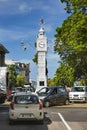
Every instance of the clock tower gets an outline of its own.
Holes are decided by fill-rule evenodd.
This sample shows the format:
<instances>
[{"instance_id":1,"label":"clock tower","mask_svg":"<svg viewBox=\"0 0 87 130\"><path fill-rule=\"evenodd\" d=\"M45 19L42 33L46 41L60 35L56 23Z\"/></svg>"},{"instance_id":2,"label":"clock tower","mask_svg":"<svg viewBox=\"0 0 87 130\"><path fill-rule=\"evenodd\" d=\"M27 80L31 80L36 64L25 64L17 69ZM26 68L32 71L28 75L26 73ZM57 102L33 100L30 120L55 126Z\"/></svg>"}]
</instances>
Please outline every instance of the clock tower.
<instances>
[{"instance_id":1,"label":"clock tower","mask_svg":"<svg viewBox=\"0 0 87 130\"><path fill-rule=\"evenodd\" d=\"M47 49L47 37L46 39L44 28L41 27L39 31L39 33L37 37L36 43L37 49L38 61L37 76L37 86L36 91L43 87L47 87L47 61L46 57Z\"/></svg>"}]
</instances>

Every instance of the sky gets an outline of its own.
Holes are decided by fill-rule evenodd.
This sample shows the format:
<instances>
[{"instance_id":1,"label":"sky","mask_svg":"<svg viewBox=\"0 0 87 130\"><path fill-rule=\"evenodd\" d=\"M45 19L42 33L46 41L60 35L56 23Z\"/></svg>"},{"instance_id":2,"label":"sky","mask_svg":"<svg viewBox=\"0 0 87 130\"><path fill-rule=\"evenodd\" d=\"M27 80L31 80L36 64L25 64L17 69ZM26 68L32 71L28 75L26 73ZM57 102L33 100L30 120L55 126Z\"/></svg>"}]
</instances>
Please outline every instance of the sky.
<instances>
[{"instance_id":1,"label":"sky","mask_svg":"<svg viewBox=\"0 0 87 130\"><path fill-rule=\"evenodd\" d=\"M31 60L33 59L35 54L36 54L36 49L34 45L36 41L36 38L39 32L40 26L40 19L44 19L44 25L43 25L47 39L48 39L48 47L47 58L48 66L47 64L48 70L48 78L53 78L55 74L56 70L59 66L59 63L58 63L60 59L57 53L56 55L53 50L53 42L55 39L54 35L56 34L56 28L61 26L63 22L68 16L64 9L65 5L60 2L60 0L0 0L0 43L4 45L5 47L9 52L9 54L6 54L5 59L11 59L15 61L18 61L26 63L30 63L30 77L32 80L36 80L37 78L37 65ZM24 49L20 44L23 41L24 43L26 48L27 48L25 52Z\"/></svg>"}]
</instances>

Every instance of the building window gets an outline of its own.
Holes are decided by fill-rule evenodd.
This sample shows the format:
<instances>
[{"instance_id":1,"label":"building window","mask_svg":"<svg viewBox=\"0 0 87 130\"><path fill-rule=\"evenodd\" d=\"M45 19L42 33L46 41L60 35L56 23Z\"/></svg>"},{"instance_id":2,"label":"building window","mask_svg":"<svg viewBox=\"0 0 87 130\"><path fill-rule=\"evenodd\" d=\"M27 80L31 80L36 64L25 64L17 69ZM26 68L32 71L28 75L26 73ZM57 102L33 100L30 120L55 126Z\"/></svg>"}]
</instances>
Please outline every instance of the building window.
<instances>
[{"instance_id":1,"label":"building window","mask_svg":"<svg viewBox=\"0 0 87 130\"><path fill-rule=\"evenodd\" d=\"M40 86L44 86L44 81L40 81L39 84Z\"/></svg>"}]
</instances>

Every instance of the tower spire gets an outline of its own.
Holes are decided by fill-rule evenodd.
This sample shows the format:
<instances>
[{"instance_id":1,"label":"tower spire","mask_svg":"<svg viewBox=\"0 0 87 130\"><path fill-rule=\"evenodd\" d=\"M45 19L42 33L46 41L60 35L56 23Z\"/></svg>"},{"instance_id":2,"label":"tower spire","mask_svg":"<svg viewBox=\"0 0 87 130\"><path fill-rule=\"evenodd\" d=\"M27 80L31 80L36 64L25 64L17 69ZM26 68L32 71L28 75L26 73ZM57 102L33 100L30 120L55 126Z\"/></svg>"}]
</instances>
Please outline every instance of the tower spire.
<instances>
[{"instance_id":1,"label":"tower spire","mask_svg":"<svg viewBox=\"0 0 87 130\"><path fill-rule=\"evenodd\" d=\"M43 19L40 19L40 28L39 33L40 35L44 35L44 31L45 32L43 27L44 21Z\"/></svg>"},{"instance_id":2,"label":"tower spire","mask_svg":"<svg viewBox=\"0 0 87 130\"><path fill-rule=\"evenodd\" d=\"M44 19L40 19L40 26L42 27L44 23Z\"/></svg>"}]
</instances>

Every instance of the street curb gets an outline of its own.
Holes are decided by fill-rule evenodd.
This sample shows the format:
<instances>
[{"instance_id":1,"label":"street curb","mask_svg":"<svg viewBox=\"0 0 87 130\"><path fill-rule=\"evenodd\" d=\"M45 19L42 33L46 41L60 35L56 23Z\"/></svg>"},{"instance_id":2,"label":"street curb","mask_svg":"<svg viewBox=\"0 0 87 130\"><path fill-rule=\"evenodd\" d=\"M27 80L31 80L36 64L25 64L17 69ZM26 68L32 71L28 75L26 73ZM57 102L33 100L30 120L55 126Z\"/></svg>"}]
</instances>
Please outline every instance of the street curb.
<instances>
[{"instance_id":1,"label":"street curb","mask_svg":"<svg viewBox=\"0 0 87 130\"><path fill-rule=\"evenodd\" d=\"M67 105L56 106L54 107L61 108L87 108L87 103L69 103L71 104Z\"/></svg>"}]
</instances>

